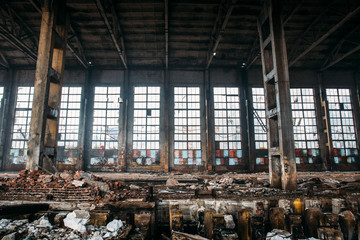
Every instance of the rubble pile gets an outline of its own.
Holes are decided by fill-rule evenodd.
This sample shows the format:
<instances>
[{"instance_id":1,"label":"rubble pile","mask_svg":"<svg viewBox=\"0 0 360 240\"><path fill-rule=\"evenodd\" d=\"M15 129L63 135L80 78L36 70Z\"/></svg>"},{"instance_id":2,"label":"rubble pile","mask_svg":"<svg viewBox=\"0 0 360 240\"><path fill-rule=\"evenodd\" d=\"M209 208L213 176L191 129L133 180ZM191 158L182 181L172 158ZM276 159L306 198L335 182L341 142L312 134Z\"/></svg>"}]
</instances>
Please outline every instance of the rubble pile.
<instances>
[{"instance_id":1,"label":"rubble pile","mask_svg":"<svg viewBox=\"0 0 360 240\"><path fill-rule=\"evenodd\" d=\"M59 240L80 239L96 240L111 239L131 239L129 228L130 225L128 225L120 220L115 219L104 226L99 226L87 225L90 219L90 214L86 211L75 210L75 211L68 213L65 219L51 223L47 214L32 222L27 219L20 220L0 219L0 239L5 240L26 239L24 240L47 239L55 239ZM61 226L65 225L65 227Z\"/></svg>"},{"instance_id":2,"label":"rubble pile","mask_svg":"<svg viewBox=\"0 0 360 240\"><path fill-rule=\"evenodd\" d=\"M137 189L132 189L127 186L121 181L115 181L105 180L92 174L81 171L74 172L66 171L52 175L39 171L33 171L23 170L14 178L7 178L9 177L0 178L0 200L19 200L40 201L44 201L48 200L55 201L93 202L97 203L102 202L110 202L119 201L128 198L135 198L140 196L142 191L146 196L146 189L138 187Z\"/></svg>"}]
</instances>

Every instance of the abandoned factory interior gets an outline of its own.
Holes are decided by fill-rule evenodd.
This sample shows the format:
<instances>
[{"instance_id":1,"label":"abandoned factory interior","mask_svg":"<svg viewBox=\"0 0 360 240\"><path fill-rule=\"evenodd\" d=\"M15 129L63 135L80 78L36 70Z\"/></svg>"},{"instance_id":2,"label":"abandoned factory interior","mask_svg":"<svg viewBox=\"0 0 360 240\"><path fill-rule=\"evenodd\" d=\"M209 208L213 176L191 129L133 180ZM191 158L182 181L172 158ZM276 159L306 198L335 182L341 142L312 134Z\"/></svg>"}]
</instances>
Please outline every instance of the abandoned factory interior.
<instances>
[{"instance_id":1,"label":"abandoned factory interior","mask_svg":"<svg viewBox=\"0 0 360 240\"><path fill-rule=\"evenodd\" d=\"M73 240L293 240L360 240L360 0L0 0L0 240L34 240L38 239Z\"/></svg>"}]
</instances>

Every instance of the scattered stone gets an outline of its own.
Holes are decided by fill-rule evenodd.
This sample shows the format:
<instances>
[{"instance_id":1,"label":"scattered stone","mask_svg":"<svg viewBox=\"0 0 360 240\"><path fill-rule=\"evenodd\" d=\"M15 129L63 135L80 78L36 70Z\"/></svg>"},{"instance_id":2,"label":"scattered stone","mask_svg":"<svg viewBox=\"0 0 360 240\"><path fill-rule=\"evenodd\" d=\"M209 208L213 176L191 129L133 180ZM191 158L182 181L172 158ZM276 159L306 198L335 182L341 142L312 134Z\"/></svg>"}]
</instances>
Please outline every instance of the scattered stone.
<instances>
[{"instance_id":1,"label":"scattered stone","mask_svg":"<svg viewBox=\"0 0 360 240\"><path fill-rule=\"evenodd\" d=\"M11 221L10 219L1 219L0 222L0 230L6 230Z\"/></svg>"},{"instance_id":2,"label":"scattered stone","mask_svg":"<svg viewBox=\"0 0 360 240\"><path fill-rule=\"evenodd\" d=\"M82 187L86 184L84 183L86 182L78 180L74 180L70 183L73 183L71 184L77 187Z\"/></svg>"},{"instance_id":3,"label":"scattered stone","mask_svg":"<svg viewBox=\"0 0 360 240\"><path fill-rule=\"evenodd\" d=\"M291 240L291 233L288 232L284 230L278 229L273 229L272 231L267 233L266 238L266 240Z\"/></svg>"},{"instance_id":4,"label":"scattered stone","mask_svg":"<svg viewBox=\"0 0 360 240\"><path fill-rule=\"evenodd\" d=\"M166 182L166 186L175 186L179 185L179 183L176 179L172 178L169 178Z\"/></svg>"},{"instance_id":5,"label":"scattered stone","mask_svg":"<svg viewBox=\"0 0 360 240\"><path fill-rule=\"evenodd\" d=\"M116 234L123 225L122 221L120 220L118 220L114 219L114 220L108 223L106 227L107 230L111 232L116 232Z\"/></svg>"},{"instance_id":6,"label":"scattered stone","mask_svg":"<svg viewBox=\"0 0 360 240\"><path fill-rule=\"evenodd\" d=\"M61 212L57 214L56 214L54 218L54 223L59 226L64 226L64 220L66 216L69 213L67 212Z\"/></svg>"},{"instance_id":7,"label":"scattered stone","mask_svg":"<svg viewBox=\"0 0 360 240\"><path fill-rule=\"evenodd\" d=\"M16 232L9 234L3 237L2 240L16 240Z\"/></svg>"},{"instance_id":8,"label":"scattered stone","mask_svg":"<svg viewBox=\"0 0 360 240\"><path fill-rule=\"evenodd\" d=\"M64 224L65 226L77 231L81 232L79 233L83 233L86 231L86 227L85 226L88 222L90 218L90 215L88 211L80 210L74 210L74 211L68 214L64 220Z\"/></svg>"},{"instance_id":9,"label":"scattered stone","mask_svg":"<svg viewBox=\"0 0 360 240\"><path fill-rule=\"evenodd\" d=\"M139 186L132 184L129 186L130 191L131 190L138 190L141 188Z\"/></svg>"},{"instance_id":10,"label":"scattered stone","mask_svg":"<svg viewBox=\"0 0 360 240\"><path fill-rule=\"evenodd\" d=\"M235 224L233 218L233 216L231 215L224 215L225 225L226 228L229 229L235 229Z\"/></svg>"},{"instance_id":11,"label":"scattered stone","mask_svg":"<svg viewBox=\"0 0 360 240\"><path fill-rule=\"evenodd\" d=\"M42 228L49 228L51 229L53 227L46 216L42 216L39 220L39 224L35 227Z\"/></svg>"}]
</instances>

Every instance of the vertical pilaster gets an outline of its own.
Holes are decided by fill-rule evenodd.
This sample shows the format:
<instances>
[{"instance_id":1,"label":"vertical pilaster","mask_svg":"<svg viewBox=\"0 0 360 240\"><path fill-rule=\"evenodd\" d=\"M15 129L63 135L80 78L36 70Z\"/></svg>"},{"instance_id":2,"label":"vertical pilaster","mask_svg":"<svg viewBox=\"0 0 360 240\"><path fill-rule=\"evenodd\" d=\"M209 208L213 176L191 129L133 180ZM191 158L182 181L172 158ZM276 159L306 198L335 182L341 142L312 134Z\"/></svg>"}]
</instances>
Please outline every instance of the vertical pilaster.
<instances>
[{"instance_id":1,"label":"vertical pilaster","mask_svg":"<svg viewBox=\"0 0 360 240\"><path fill-rule=\"evenodd\" d=\"M202 87L200 87L200 101L201 109L200 113L201 119L202 119L206 120L201 122L201 139L202 159L202 165L204 166L204 170L207 171L208 169L208 158L209 152L207 151L208 143L208 128L207 107L207 99L208 95L207 88L207 81L206 77L207 75L205 70L203 73L203 78Z\"/></svg>"},{"instance_id":2,"label":"vertical pilaster","mask_svg":"<svg viewBox=\"0 0 360 240\"><path fill-rule=\"evenodd\" d=\"M319 111L321 115L321 119L322 125L323 126L322 131L318 133L323 136L324 141L322 145L320 141L319 143L320 145L320 149L322 153L321 157L325 157L323 159L323 168L327 170L332 170L334 166L333 165L334 161L333 160L333 150L331 134L330 117L329 115L328 102L326 98L326 90L323 84L323 81L322 74L319 73L318 76L319 89L320 101L321 111Z\"/></svg>"},{"instance_id":3,"label":"vertical pilaster","mask_svg":"<svg viewBox=\"0 0 360 240\"><path fill-rule=\"evenodd\" d=\"M206 96L205 95L206 112L206 116L207 122L206 126L207 144L207 170L209 171L213 171L213 166L215 162L214 160L215 152L214 131L215 127L214 126L214 118L212 104L213 95L212 94L209 70L205 70L204 74L205 86L204 85Z\"/></svg>"},{"instance_id":4,"label":"vertical pilaster","mask_svg":"<svg viewBox=\"0 0 360 240\"><path fill-rule=\"evenodd\" d=\"M7 136L11 136L12 122L14 114L9 114L11 111L11 106L14 106L15 97L16 93L16 87L14 92L13 89L15 86L13 79L13 71L10 67L7 71L6 79L4 87L4 93L0 108L1 109L0 116L0 148L1 156L0 154L1 164L1 170L4 170L5 166L5 162L8 158L7 156L9 152L9 148L11 139L11 137L5 137Z\"/></svg>"},{"instance_id":5,"label":"vertical pilaster","mask_svg":"<svg viewBox=\"0 0 360 240\"><path fill-rule=\"evenodd\" d=\"M163 146L161 152L161 162L163 162L163 168L165 172L169 172L169 151L170 131L169 124L170 118L169 114L170 114L169 104L170 102L169 83L170 79L169 72L167 69L164 72L164 87L162 91L162 95L161 95L163 98L161 102L163 111L161 115L161 121L163 121L163 124L159 127L161 127L161 133L163 137L160 142L164 145Z\"/></svg>"},{"instance_id":6,"label":"vertical pilaster","mask_svg":"<svg viewBox=\"0 0 360 240\"><path fill-rule=\"evenodd\" d=\"M247 122L247 114L248 116L247 109L247 83L246 79L244 82L244 79L243 74L241 70L237 70L237 81L239 84L239 90L240 90L239 94L241 114L240 113L241 129L241 137L242 151L242 155L243 161L246 161L246 168L250 170L249 146L248 148L249 138L248 132L249 130Z\"/></svg>"},{"instance_id":7,"label":"vertical pilaster","mask_svg":"<svg viewBox=\"0 0 360 240\"><path fill-rule=\"evenodd\" d=\"M119 166L121 171L126 171L126 152L127 130L128 107L129 91L129 75L128 70L124 70L124 83L121 89L121 94L122 100L120 112L119 127L119 142L118 161L120 166Z\"/></svg>"},{"instance_id":8,"label":"vertical pilaster","mask_svg":"<svg viewBox=\"0 0 360 240\"><path fill-rule=\"evenodd\" d=\"M26 169L35 170L41 167L53 171L56 159L58 135L58 129L62 82L64 69L64 59L65 55L68 20L66 13L66 1L54 0L48 0L44 2L42 10L42 16L39 43L34 86L35 87L29 138L28 142L27 161Z\"/></svg>"},{"instance_id":9,"label":"vertical pilaster","mask_svg":"<svg viewBox=\"0 0 360 240\"><path fill-rule=\"evenodd\" d=\"M91 157L92 141L92 130L93 116L94 94L94 87L92 77L92 69L90 66L87 71L86 77L85 88L84 86L85 98L85 105L84 110L85 108L84 129L84 147L83 145L84 151L82 166L82 169L86 171L86 170L90 170Z\"/></svg>"},{"instance_id":10,"label":"vertical pilaster","mask_svg":"<svg viewBox=\"0 0 360 240\"><path fill-rule=\"evenodd\" d=\"M248 85L248 74L246 69L242 67L241 72L241 74L242 86L244 94L244 101L246 113L246 131L247 141L246 148L248 159L248 170L252 172L253 171L255 170L255 158L256 160L255 152L255 148L254 127L253 106L252 103L252 95L250 89Z\"/></svg>"},{"instance_id":11,"label":"vertical pilaster","mask_svg":"<svg viewBox=\"0 0 360 240\"><path fill-rule=\"evenodd\" d=\"M327 160L328 150L326 145L327 141L327 135L325 129L326 129L326 125L323 118L322 111L322 101L321 92L325 91L324 90L320 90L320 85L314 88L315 106L316 111L317 129L318 134L319 138L319 143L320 155L322 162L322 170L327 170L328 168Z\"/></svg>"},{"instance_id":12,"label":"vertical pilaster","mask_svg":"<svg viewBox=\"0 0 360 240\"><path fill-rule=\"evenodd\" d=\"M285 190L297 190L296 179L297 180L292 120L290 96L290 86L287 55L284 32L281 15L281 0L265 0L263 11L258 20L258 27L260 43L264 84L266 104L266 114L269 131L268 134L269 158L269 176L271 186L281 188Z\"/></svg>"}]
</instances>

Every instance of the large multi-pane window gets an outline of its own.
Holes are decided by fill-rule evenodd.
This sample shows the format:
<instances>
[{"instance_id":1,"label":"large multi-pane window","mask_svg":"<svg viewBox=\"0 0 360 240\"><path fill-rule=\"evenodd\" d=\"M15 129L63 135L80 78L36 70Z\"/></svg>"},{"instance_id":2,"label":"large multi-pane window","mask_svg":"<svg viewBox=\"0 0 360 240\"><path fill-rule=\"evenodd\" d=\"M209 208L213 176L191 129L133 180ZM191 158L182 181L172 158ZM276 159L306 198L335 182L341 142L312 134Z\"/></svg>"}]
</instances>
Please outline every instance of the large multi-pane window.
<instances>
[{"instance_id":1,"label":"large multi-pane window","mask_svg":"<svg viewBox=\"0 0 360 240\"><path fill-rule=\"evenodd\" d=\"M95 87L94 106L93 118L92 139L91 165L112 165L117 164L118 154L118 138L119 128L120 106L121 99L120 98L120 87Z\"/></svg>"},{"instance_id":2,"label":"large multi-pane window","mask_svg":"<svg viewBox=\"0 0 360 240\"><path fill-rule=\"evenodd\" d=\"M329 109L330 122L334 161L336 163L353 163L357 161L358 155L357 145L355 133L355 128L354 124L352 106L349 89L326 89L327 101L328 101Z\"/></svg>"},{"instance_id":3,"label":"large multi-pane window","mask_svg":"<svg viewBox=\"0 0 360 240\"><path fill-rule=\"evenodd\" d=\"M17 88L17 94L14 123L12 131L12 138L10 152L10 161L14 164L25 164L26 160L28 144L28 140L30 129L31 116L32 110L32 106L34 91L34 87L26 86L22 86Z\"/></svg>"},{"instance_id":4,"label":"large multi-pane window","mask_svg":"<svg viewBox=\"0 0 360 240\"><path fill-rule=\"evenodd\" d=\"M215 161L216 165L240 165L242 161L241 136L240 115L240 106L239 89L235 87L216 87L213 89L214 99L214 110L215 144Z\"/></svg>"},{"instance_id":5,"label":"large multi-pane window","mask_svg":"<svg viewBox=\"0 0 360 240\"><path fill-rule=\"evenodd\" d=\"M160 87L134 87L134 110L133 133L133 164L140 165L156 165L160 164Z\"/></svg>"},{"instance_id":6,"label":"large multi-pane window","mask_svg":"<svg viewBox=\"0 0 360 240\"><path fill-rule=\"evenodd\" d=\"M61 103L60 110L59 134L60 138L58 144L57 161L62 162L68 164L76 164L78 153L79 126L80 118L81 96L82 87L62 87Z\"/></svg>"},{"instance_id":7,"label":"large multi-pane window","mask_svg":"<svg viewBox=\"0 0 360 240\"><path fill-rule=\"evenodd\" d=\"M254 130L255 148L256 160L256 164L261 165L268 165L267 136L267 125L266 116L265 99L264 88L252 88L253 111L254 123Z\"/></svg>"},{"instance_id":8,"label":"large multi-pane window","mask_svg":"<svg viewBox=\"0 0 360 240\"><path fill-rule=\"evenodd\" d=\"M291 103L293 123L294 138L295 150L296 162L297 164L312 163L320 163L320 157L317 126L315 106L314 93L313 88L290 88L291 99Z\"/></svg>"},{"instance_id":9,"label":"large multi-pane window","mask_svg":"<svg viewBox=\"0 0 360 240\"><path fill-rule=\"evenodd\" d=\"M200 96L200 87L175 87L174 90L174 165L201 165L201 141Z\"/></svg>"}]
</instances>

